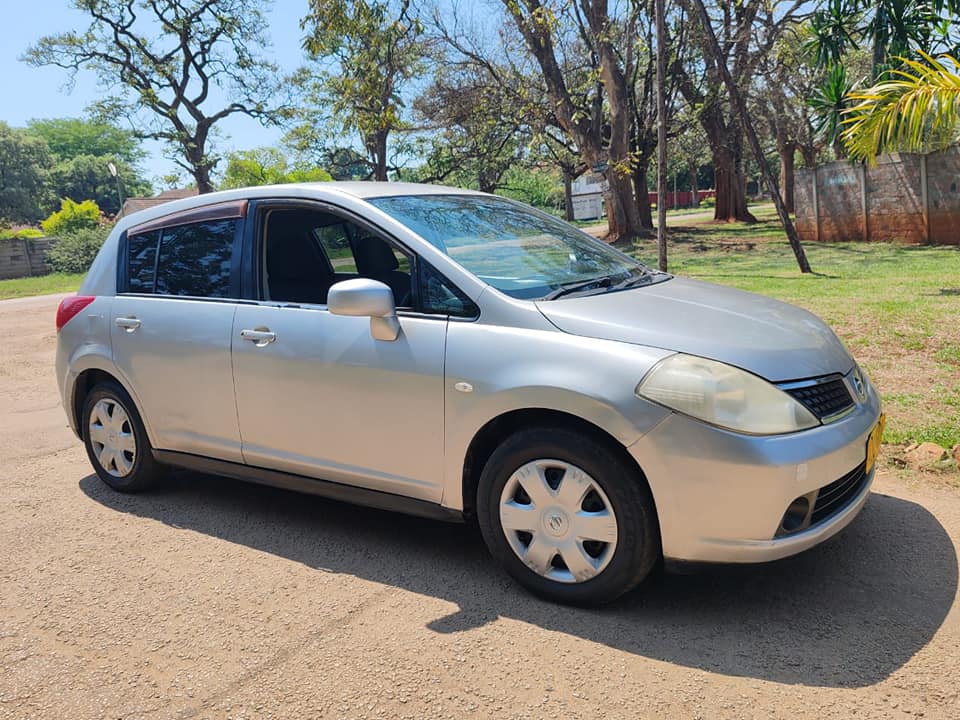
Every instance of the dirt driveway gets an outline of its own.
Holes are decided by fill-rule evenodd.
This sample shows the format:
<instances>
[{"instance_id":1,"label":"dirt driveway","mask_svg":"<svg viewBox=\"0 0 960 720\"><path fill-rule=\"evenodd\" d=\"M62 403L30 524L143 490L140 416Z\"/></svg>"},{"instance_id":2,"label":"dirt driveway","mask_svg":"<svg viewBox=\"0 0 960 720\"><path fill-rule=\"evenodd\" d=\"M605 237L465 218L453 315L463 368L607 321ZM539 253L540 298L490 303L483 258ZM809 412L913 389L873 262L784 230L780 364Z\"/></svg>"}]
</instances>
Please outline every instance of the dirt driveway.
<instances>
[{"instance_id":1,"label":"dirt driveway","mask_svg":"<svg viewBox=\"0 0 960 720\"><path fill-rule=\"evenodd\" d=\"M529 597L492 566L477 535L466 527L417 520L209 477L179 474L161 492L129 497L110 492L92 475L82 448L66 427L53 381L54 298L0 301L0 718L562 718L960 718L960 620L957 555L960 538L960 492L882 476L861 518L838 538L800 557L769 566L719 569L696 576L666 576L604 610L578 610L551 605Z\"/></svg>"}]
</instances>

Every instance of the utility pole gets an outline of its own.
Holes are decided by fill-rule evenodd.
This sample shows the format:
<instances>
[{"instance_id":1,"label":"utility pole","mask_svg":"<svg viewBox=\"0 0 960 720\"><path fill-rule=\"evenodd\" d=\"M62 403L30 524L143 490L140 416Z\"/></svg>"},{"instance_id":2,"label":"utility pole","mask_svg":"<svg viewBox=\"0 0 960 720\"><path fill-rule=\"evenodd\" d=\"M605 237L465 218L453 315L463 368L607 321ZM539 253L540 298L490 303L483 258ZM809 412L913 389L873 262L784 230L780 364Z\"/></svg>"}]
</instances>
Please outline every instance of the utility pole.
<instances>
[{"instance_id":1,"label":"utility pole","mask_svg":"<svg viewBox=\"0 0 960 720\"><path fill-rule=\"evenodd\" d=\"M747 112L746 104L729 71L703 0L693 0L707 41L730 97L731 102L735 109L761 171L767 187L773 200L802 274L812 272L795 227L790 218L780 193L778 183L768 167L752 122ZM664 0L657 0L660 4Z\"/></svg>"},{"instance_id":2,"label":"utility pole","mask_svg":"<svg viewBox=\"0 0 960 720\"><path fill-rule=\"evenodd\" d=\"M655 5L657 45L657 70L656 75L657 99L658 141L657 199L658 269L665 272L668 268L667 255L666 204L667 168L667 131L665 78L667 61L666 52L665 0L656 0Z\"/></svg>"}]
</instances>

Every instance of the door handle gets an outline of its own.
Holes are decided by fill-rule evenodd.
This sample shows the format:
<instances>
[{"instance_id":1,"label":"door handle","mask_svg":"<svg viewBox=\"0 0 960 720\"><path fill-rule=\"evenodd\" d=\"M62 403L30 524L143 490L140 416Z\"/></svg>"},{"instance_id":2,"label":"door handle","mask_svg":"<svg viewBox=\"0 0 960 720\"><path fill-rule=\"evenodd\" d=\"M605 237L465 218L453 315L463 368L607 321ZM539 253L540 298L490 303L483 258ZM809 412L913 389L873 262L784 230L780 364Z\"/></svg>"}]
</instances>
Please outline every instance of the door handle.
<instances>
[{"instance_id":1,"label":"door handle","mask_svg":"<svg viewBox=\"0 0 960 720\"><path fill-rule=\"evenodd\" d=\"M131 333L141 327L141 320L135 317L132 316L128 317L119 317L115 319L116 326L124 329L127 333Z\"/></svg>"},{"instance_id":2,"label":"door handle","mask_svg":"<svg viewBox=\"0 0 960 720\"><path fill-rule=\"evenodd\" d=\"M241 338L253 342L256 347L264 347L269 344L276 341L276 334L268 329L264 328L259 328L255 329L243 329L240 333Z\"/></svg>"}]
</instances>

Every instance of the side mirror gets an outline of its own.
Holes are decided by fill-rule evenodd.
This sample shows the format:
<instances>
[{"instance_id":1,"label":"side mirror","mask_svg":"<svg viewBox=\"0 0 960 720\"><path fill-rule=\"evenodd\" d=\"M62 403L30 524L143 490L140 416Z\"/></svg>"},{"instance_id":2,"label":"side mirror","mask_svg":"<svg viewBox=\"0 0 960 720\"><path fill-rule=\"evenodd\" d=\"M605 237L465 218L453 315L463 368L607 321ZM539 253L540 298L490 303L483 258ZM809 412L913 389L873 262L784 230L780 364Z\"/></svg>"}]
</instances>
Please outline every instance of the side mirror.
<instances>
[{"instance_id":1,"label":"side mirror","mask_svg":"<svg viewBox=\"0 0 960 720\"><path fill-rule=\"evenodd\" d=\"M337 315L350 316L365 316L370 318L370 333L376 340L395 341L400 333L400 325L396 313L395 301L392 290L386 284L370 279L358 278L335 283L328 292L327 306L330 312Z\"/></svg>"}]
</instances>

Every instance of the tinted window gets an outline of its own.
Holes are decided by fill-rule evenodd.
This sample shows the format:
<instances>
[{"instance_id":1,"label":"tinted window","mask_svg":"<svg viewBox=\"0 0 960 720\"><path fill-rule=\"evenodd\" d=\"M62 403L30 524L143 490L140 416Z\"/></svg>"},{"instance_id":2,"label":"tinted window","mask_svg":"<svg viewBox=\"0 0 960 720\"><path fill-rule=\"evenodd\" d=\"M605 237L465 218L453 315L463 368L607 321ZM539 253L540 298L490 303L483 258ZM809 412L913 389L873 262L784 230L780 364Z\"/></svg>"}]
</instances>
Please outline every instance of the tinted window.
<instances>
[{"instance_id":1,"label":"tinted window","mask_svg":"<svg viewBox=\"0 0 960 720\"><path fill-rule=\"evenodd\" d=\"M160 230L127 237L128 257L128 270L127 291L133 293L152 293L154 289L154 275L158 242L160 238Z\"/></svg>"},{"instance_id":2,"label":"tinted window","mask_svg":"<svg viewBox=\"0 0 960 720\"><path fill-rule=\"evenodd\" d=\"M231 263L236 224L235 220L217 221L185 225L164 229L161 241L156 281L156 292L160 294L205 297L226 297L230 296Z\"/></svg>"}]
</instances>

